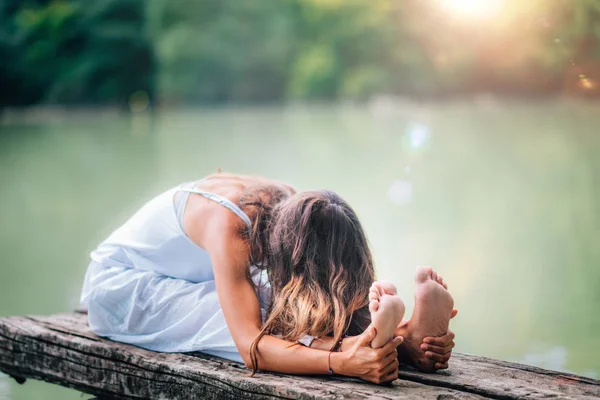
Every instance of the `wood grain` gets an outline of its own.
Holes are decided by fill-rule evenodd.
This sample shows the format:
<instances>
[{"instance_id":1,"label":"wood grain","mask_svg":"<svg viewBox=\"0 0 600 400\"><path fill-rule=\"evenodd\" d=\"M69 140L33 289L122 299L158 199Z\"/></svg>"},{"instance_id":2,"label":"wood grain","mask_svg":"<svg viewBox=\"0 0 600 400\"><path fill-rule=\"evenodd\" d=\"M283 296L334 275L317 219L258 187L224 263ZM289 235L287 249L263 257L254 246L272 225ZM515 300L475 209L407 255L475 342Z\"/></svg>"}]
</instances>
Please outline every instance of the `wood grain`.
<instances>
[{"instance_id":1,"label":"wood grain","mask_svg":"<svg viewBox=\"0 0 600 400\"><path fill-rule=\"evenodd\" d=\"M475 356L454 353L449 370L432 374L423 374L408 368L401 368L400 379L388 386L379 386L340 377L304 377L262 372L251 378L243 365L198 353L178 354L158 353L101 338L90 332L85 314L69 313L42 317L16 317L0 318L0 370L18 379L29 378L47 381L95 395L103 399L218 399L223 398L246 399L521 399L540 399L545 398L568 399L600 398L600 381L588 378Z\"/></svg>"}]
</instances>

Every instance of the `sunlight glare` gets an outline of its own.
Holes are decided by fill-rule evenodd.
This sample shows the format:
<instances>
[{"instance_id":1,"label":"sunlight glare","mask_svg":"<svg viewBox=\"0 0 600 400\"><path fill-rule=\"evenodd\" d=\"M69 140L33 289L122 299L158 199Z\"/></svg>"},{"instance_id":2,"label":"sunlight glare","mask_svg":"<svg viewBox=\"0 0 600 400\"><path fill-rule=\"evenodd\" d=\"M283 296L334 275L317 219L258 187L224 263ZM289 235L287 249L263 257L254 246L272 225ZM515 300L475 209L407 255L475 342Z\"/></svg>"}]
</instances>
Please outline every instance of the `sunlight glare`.
<instances>
[{"instance_id":1,"label":"sunlight glare","mask_svg":"<svg viewBox=\"0 0 600 400\"><path fill-rule=\"evenodd\" d=\"M497 14L501 7L504 0L441 0L441 5L450 12L460 17L473 19L480 18L487 18L492 17Z\"/></svg>"}]
</instances>

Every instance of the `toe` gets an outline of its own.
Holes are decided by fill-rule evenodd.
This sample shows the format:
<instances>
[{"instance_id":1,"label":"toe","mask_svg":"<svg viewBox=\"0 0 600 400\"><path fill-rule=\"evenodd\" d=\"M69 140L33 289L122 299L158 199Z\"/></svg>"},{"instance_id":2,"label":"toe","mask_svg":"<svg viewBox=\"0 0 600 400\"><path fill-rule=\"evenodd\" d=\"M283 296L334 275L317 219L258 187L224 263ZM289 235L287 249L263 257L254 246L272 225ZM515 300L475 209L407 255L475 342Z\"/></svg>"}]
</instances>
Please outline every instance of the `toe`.
<instances>
[{"instance_id":1,"label":"toe","mask_svg":"<svg viewBox=\"0 0 600 400\"><path fill-rule=\"evenodd\" d=\"M432 279L432 274L433 270L431 267L425 266L418 266L416 270L416 274L415 279L416 283L423 283L429 279Z\"/></svg>"},{"instance_id":2,"label":"toe","mask_svg":"<svg viewBox=\"0 0 600 400\"><path fill-rule=\"evenodd\" d=\"M380 286L379 281L375 281L372 285L370 289L370 291L374 291L375 292L379 295L380 295L382 291Z\"/></svg>"},{"instance_id":3,"label":"toe","mask_svg":"<svg viewBox=\"0 0 600 400\"><path fill-rule=\"evenodd\" d=\"M437 282L441 285L446 289L447 289L447 286L444 280L443 279L443 278L439 273L438 276Z\"/></svg>"},{"instance_id":4,"label":"toe","mask_svg":"<svg viewBox=\"0 0 600 400\"><path fill-rule=\"evenodd\" d=\"M369 311L372 313L377 312L377 311L379 308L379 301L377 300L371 300L369 304Z\"/></svg>"},{"instance_id":5,"label":"toe","mask_svg":"<svg viewBox=\"0 0 600 400\"><path fill-rule=\"evenodd\" d=\"M385 294L391 295L395 295L397 294L397 290L394 284L390 282L386 281L378 281L381 288Z\"/></svg>"}]
</instances>

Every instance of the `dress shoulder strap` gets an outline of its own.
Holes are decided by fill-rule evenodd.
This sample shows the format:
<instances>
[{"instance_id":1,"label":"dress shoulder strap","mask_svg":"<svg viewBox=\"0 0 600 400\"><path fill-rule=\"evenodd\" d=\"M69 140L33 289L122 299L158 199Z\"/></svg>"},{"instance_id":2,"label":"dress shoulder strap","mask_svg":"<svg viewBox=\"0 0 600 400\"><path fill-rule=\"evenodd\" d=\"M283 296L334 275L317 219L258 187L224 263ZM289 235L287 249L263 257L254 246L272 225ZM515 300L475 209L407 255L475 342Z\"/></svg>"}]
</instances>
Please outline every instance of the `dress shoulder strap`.
<instances>
[{"instance_id":1,"label":"dress shoulder strap","mask_svg":"<svg viewBox=\"0 0 600 400\"><path fill-rule=\"evenodd\" d=\"M200 190L195 187L196 182L192 182L190 188L190 184L185 184L179 187L178 190L186 192L200 195L210 200L218 203L226 208L230 210L234 213L245 222L249 229L252 227L252 223L250 219L247 214L243 211L234 203L230 200L224 197L214 193Z\"/></svg>"}]
</instances>

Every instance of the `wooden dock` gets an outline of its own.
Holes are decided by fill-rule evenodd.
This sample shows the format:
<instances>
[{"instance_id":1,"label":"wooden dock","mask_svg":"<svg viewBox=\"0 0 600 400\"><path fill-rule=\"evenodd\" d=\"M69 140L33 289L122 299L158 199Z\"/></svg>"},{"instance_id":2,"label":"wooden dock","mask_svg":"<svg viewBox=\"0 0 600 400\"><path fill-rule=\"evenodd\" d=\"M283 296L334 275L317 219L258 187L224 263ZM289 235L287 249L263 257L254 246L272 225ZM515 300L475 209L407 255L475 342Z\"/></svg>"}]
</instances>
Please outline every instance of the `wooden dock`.
<instances>
[{"instance_id":1,"label":"wooden dock","mask_svg":"<svg viewBox=\"0 0 600 400\"><path fill-rule=\"evenodd\" d=\"M454 354L449 369L435 374L423 374L407 368L400 369L400 379L388 386L379 386L341 377L303 377L270 373L260 373L251 378L243 365L221 359L200 354L170 354L153 352L101 338L89 331L86 314L69 313L43 317L32 316L0 318L0 370L21 382L31 378L58 384L92 394L101 399L217 399L222 398L245 399L543 399L585 399L600 398L600 381L588 378L475 356Z\"/></svg>"}]
</instances>

